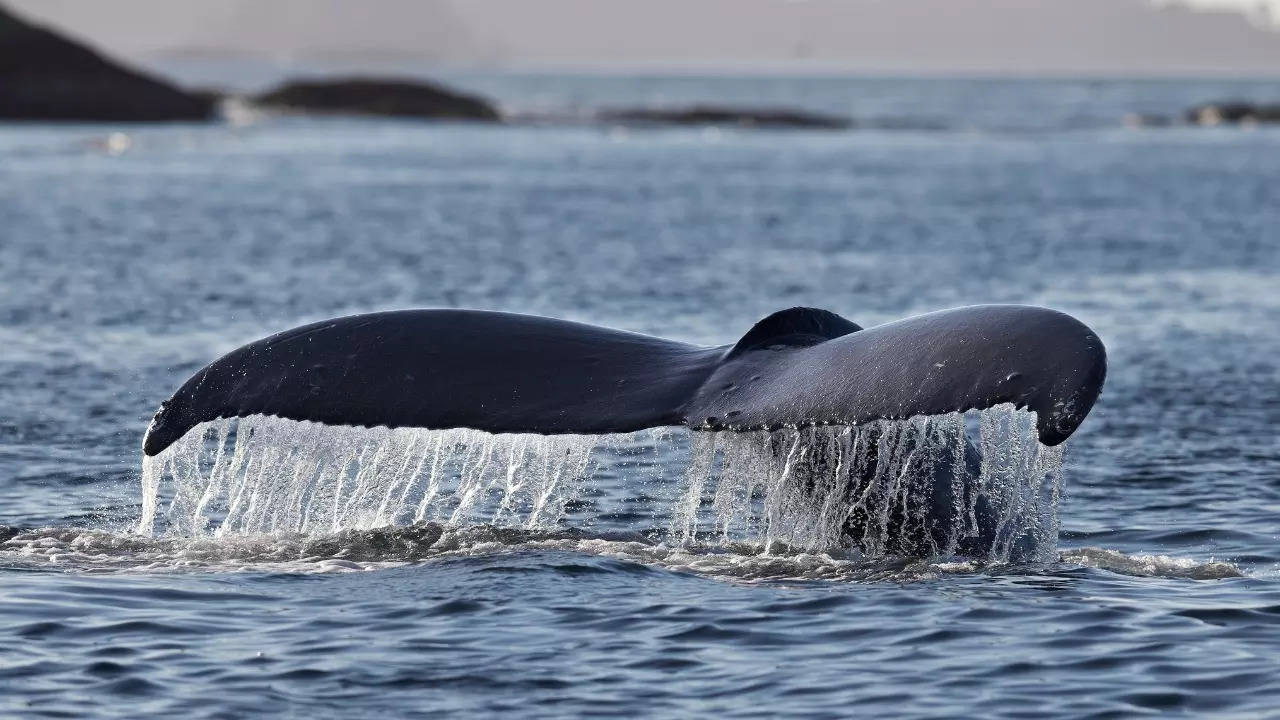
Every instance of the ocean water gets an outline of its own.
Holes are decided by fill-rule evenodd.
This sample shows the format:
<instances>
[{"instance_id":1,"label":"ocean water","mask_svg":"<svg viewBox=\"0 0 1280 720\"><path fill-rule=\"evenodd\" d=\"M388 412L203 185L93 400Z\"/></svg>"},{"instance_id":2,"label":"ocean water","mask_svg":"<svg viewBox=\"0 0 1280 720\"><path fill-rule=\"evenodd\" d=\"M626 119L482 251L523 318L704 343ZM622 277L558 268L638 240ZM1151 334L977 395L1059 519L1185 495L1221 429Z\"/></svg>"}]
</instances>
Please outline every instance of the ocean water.
<instances>
[{"instance_id":1,"label":"ocean water","mask_svg":"<svg viewBox=\"0 0 1280 720\"><path fill-rule=\"evenodd\" d=\"M258 119L245 125L0 125L0 715L28 717L379 717L406 716L1035 717L1280 716L1280 128L1127 128L1127 113L1175 115L1190 103L1217 98L1276 99L1277 83L460 76L454 82L496 95L511 112L547 113L617 105L750 100L840 112L865 122L850 132L528 125L492 127L379 120ZM1009 410L918 420L891 433L936 432L955 448L967 436L984 451L983 477L1008 493L1009 528L1035 540L1034 553L897 552L870 523L859 548L842 547L830 525L843 506L823 494L796 499L781 478L804 452L857 463L859 429L835 428L762 437L656 432L594 438L332 429L265 419L211 424L144 469L140 440L153 411L188 375L222 353L273 331L340 314L403 307L471 307L558 316L707 344L732 342L768 312L796 305L824 306L866 326L929 310L982 302L1023 302L1063 309L1095 328L1109 348L1109 380L1093 412L1060 455L1030 439L1026 415Z\"/></svg>"}]
</instances>

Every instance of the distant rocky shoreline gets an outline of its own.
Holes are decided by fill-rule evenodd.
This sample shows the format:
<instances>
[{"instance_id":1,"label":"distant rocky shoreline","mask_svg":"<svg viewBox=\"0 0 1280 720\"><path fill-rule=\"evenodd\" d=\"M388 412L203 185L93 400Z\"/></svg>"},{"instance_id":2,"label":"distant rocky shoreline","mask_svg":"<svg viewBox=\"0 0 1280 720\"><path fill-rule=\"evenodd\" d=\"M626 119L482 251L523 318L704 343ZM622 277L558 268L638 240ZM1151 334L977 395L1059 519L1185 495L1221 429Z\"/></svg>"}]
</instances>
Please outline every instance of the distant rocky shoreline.
<instances>
[{"instance_id":1,"label":"distant rocky shoreline","mask_svg":"<svg viewBox=\"0 0 1280 720\"><path fill-rule=\"evenodd\" d=\"M917 130L947 129L945 124L904 121L856 122L852 118L793 108L741 106L700 103L671 107L612 107L575 115L508 116L491 100L416 78L358 77L293 80L254 96L207 90L184 89L156 77L126 67L81 44L22 19L0 6L0 119L32 121L144 122L220 120L228 104L267 114L369 116L527 125L596 125L639 128L696 127L837 131L857 128ZM1180 116L1132 115L1123 119L1131 127L1207 126L1249 126L1280 123L1280 105L1236 100L1195 105Z\"/></svg>"},{"instance_id":2,"label":"distant rocky shoreline","mask_svg":"<svg viewBox=\"0 0 1280 720\"><path fill-rule=\"evenodd\" d=\"M186 90L160 79L126 67L71 39L26 21L0 6L0 119L32 121L156 122L171 121L207 121L220 119L219 107L231 96L217 91ZM295 81L247 100L253 107L278 112L376 115L493 122L502 118L491 102L426 82L375 78L357 78L331 81Z\"/></svg>"},{"instance_id":3,"label":"distant rocky shoreline","mask_svg":"<svg viewBox=\"0 0 1280 720\"><path fill-rule=\"evenodd\" d=\"M1226 124L1239 125L1280 123L1280 103L1270 104L1257 104L1245 101L1230 101L1226 102L1208 103L1190 108L1185 115L1185 120L1192 125L1210 126Z\"/></svg>"},{"instance_id":4,"label":"distant rocky shoreline","mask_svg":"<svg viewBox=\"0 0 1280 720\"><path fill-rule=\"evenodd\" d=\"M288 82L270 91L248 98L250 105L257 108L286 113L364 115L495 122L503 120L496 106L486 99L457 92L429 82L379 78L347 78L334 80L303 80Z\"/></svg>"},{"instance_id":5,"label":"distant rocky shoreline","mask_svg":"<svg viewBox=\"0 0 1280 720\"><path fill-rule=\"evenodd\" d=\"M1173 116L1138 114L1130 115L1125 118L1125 124L1134 127L1148 128L1237 126L1244 127L1272 124L1280 124L1280 103L1269 104L1238 100L1205 103L1191 107L1180 116Z\"/></svg>"},{"instance_id":6,"label":"distant rocky shoreline","mask_svg":"<svg viewBox=\"0 0 1280 720\"><path fill-rule=\"evenodd\" d=\"M0 6L0 119L36 121L94 121L117 122L200 121L219 120L223 104L232 100L251 110L275 114L375 116L493 123L506 122L527 123L528 119L506 118L492 101L426 81L401 78L367 77L292 80L261 94L245 96L213 90L189 90L125 67L77 42L27 22ZM792 109L700 105L667 109L639 108L604 110L586 119L590 122L612 125L661 126L719 125L739 127L842 129L853 127L851 119ZM532 121L546 123L550 117Z\"/></svg>"},{"instance_id":7,"label":"distant rocky shoreline","mask_svg":"<svg viewBox=\"0 0 1280 720\"><path fill-rule=\"evenodd\" d=\"M210 98L183 91L166 82L120 65L84 46L43 28L27 23L0 6L0 118L24 120L103 121L150 121L207 120L215 117L215 106Z\"/></svg>"}]
</instances>

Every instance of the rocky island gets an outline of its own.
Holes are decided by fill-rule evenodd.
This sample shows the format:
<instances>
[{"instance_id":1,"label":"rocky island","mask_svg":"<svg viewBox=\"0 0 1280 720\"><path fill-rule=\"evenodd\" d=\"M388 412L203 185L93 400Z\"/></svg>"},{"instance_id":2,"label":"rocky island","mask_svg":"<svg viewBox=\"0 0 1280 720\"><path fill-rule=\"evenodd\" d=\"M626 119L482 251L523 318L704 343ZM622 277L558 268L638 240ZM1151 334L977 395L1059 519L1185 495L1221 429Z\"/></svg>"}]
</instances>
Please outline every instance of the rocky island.
<instances>
[{"instance_id":1,"label":"rocky island","mask_svg":"<svg viewBox=\"0 0 1280 720\"><path fill-rule=\"evenodd\" d=\"M188 93L161 80L123 66L72 40L27 22L0 5L0 119L88 121L157 121L204 120L213 116L216 103L210 98Z\"/></svg>"},{"instance_id":2,"label":"rocky island","mask_svg":"<svg viewBox=\"0 0 1280 720\"><path fill-rule=\"evenodd\" d=\"M495 106L485 99L455 91L434 83L414 80L374 78L347 78L332 80L303 80L293 81L249 99L252 104L261 108L283 112L310 114L364 115L492 122L502 119Z\"/></svg>"},{"instance_id":3,"label":"rocky island","mask_svg":"<svg viewBox=\"0 0 1280 720\"><path fill-rule=\"evenodd\" d=\"M1190 109L1185 114L1186 121L1196 125L1209 126L1224 124L1245 124L1280 123L1280 104L1260 104L1244 101L1226 101L1201 104Z\"/></svg>"}]
</instances>

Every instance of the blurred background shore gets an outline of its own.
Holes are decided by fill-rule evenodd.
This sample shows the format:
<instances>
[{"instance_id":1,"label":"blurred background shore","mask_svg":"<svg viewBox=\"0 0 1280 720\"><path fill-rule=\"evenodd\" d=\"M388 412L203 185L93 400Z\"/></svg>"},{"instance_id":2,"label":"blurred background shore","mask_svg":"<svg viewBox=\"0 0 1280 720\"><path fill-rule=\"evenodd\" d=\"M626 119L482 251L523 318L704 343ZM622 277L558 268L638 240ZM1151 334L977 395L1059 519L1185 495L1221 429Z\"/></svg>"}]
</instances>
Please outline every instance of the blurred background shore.
<instances>
[{"instance_id":1,"label":"blurred background shore","mask_svg":"<svg viewBox=\"0 0 1280 720\"><path fill-rule=\"evenodd\" d=\"M353 114L547 124L561 123L738 125L840 129L960 129L1251 124L1279 122L1280 39L1267 2L1154 3L1143 0L1064 2L907 0L901 3L762 0L646 3L641 6L568 0L529 4L507 0L356 3L283 0L273 3L44 0L14 0L0 12L0 118L101 120L244 119L251 113ZM1018 79L1048 85L1055 106L993 107L988 95ZM922 91L895 95L891 88L905 84Z\"/></svg>"}]
</instances>

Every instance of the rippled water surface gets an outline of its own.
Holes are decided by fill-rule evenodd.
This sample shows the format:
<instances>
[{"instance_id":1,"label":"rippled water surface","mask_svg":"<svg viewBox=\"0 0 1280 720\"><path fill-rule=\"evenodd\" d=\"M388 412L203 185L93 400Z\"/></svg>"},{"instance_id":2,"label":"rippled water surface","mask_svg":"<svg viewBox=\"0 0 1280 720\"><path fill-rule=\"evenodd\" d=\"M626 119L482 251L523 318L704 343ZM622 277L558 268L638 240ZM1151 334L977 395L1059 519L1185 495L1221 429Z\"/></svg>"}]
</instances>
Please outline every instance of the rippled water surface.
<instances>
[{"instance_id":1,"label":"rippled water surface","mask_svg":"<svg viewBox=\"0 0 1280 720\"><path fill-rule=\"evenodd\" d=\"M1192 714L1274 717L1280 704L1280 324L1280 130L1124 127L1125 113L1169 113L1210 97L1280 93L1275 84L871 81L470 78L517 109L760 97L863 117L946 119L843 132L476 126L352 120L275 120L239 127L220 125L0 127L0 713L30 717L434 716L440 712L523 716L973 716L1060 717ZM424 433L322 434L266 423L257 439L361 460L342 490L294 456L256 454L259 472L170 474L144 489L140 439L155 406L209 359L266 333L335 315L396 307L472 307L552 315L709 344L732 342L766 313L796 305L824 306L866 326L927 310L981 302L1024 302L1065 309L1097 330L1110 351L1108 386L1059 465L1019 434L1017 413L972 420L1005 433L980 441L1062 490L1019 517L1050 537L1032 555L911 557L832 546L820 523L831 506L788 504L748 437L715 442L680 432L554 441ZM856 447L840 429L757 441L779 447ZM456 451L439 462L445 481L429 497L436 444ZM235 431L212 427L205 441L234 442ZM958 439L965 420L940 418Z\"/></svg>"}]
</instances>

